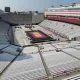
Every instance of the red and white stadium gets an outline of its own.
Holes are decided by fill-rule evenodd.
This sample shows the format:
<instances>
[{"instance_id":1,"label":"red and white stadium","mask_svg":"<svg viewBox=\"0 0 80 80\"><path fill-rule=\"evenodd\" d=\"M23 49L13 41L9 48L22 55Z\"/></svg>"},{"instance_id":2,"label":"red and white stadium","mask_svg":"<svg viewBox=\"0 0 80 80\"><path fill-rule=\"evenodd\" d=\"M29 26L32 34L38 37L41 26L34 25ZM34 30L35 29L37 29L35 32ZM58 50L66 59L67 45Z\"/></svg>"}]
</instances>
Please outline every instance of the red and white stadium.
<instances>
[{"instance_id":1,"label":"red and white stadium","mask_svg":"<svg viewBox=\"0 0 80 80\"><path fill-rule=\"evenodd\" d=\"M45 16L46 17L51 20L56 20L68 22L76 24L80 24L80 4L76 4L69 6L65 6L58 8L50 8L46 9L44 14Z\"/></svg>"},{"instance_id":2,"label":"red and white stadium","mask_svg":"<svg viewBox=\"0 0 80 80\"><path fill-rule=\"evenodd\" d=\"M30 15L32 14L8 13L1 15L0 16L1 20L0 18L0 80L80 80L80 4L75 4L71 6L62 7L58 8L48 8L44 13L45 19L41 19L41 18L43 15L42 14Z\"/></svg>"}]
</instances>

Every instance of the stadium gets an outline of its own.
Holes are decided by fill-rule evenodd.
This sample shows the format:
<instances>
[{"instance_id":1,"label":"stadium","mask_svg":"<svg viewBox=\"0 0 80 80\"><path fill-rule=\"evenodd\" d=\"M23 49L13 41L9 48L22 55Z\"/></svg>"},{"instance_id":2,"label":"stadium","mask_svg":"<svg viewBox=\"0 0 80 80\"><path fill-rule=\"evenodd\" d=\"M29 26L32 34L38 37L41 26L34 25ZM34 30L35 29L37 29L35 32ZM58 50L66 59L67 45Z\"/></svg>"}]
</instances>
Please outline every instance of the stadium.
<instances>
[{"instance_id":1,"label":"stadium","mask_svg":"<svg viewBox=\"0 0 80 80\"><path fill-rule=\"evenodd\" d=\"M36 14L37 15L26 13L5 13L0 15L0 57L0 80L80 80L80 14L79 16L80 10L80 6L79 4L75 4L72 6L56 8L48 8L48 9L44 11L44 14L40 13Z\"/></svg>"}]
</instances>

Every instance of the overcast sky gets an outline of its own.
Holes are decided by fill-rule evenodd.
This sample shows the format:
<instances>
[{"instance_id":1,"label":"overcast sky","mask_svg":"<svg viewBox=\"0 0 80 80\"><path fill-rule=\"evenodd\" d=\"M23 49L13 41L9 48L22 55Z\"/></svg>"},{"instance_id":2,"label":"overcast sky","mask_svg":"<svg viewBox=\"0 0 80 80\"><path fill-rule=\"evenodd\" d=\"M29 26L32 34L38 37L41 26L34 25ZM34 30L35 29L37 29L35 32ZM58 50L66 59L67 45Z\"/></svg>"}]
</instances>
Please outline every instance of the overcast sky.
<instances>
[{"instance_id":1,"label":"overcast sky","mask_svg":"<svg viewBox=\"0 0 80 80\"><path fill-rule=\"evenodd\" d=\"M80 0L0 0L0 9L3 9L4 11L4 7L7 6L11 7L11 11L31 11L29 10L33 11L37 11L36 10L40 11L44 11L47 7L48 8L52 6L59 7L59 5L71 5L73 3L80 3Z\"/></svg>"}]
</instances>

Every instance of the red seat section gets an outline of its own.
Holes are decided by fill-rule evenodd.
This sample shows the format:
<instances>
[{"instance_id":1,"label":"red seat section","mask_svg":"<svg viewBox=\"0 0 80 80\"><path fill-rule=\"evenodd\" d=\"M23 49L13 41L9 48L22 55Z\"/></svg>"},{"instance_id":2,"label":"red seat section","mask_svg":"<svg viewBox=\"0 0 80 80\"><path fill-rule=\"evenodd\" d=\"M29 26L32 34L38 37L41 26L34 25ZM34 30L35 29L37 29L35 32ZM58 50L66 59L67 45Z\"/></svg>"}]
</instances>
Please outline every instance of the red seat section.
<instances>
[{"instance_id":1,"label":"red seat section","mask_svg":"<svg viewBox=\"0 0 80 80\"><path fill-rule=\"evenodd\" d=\"M53 20L62 21L71 23L76 24L80 25L78 24L80 24L80 20L76 19L66 18L60 17L56 17L52 16L50 17L49 15L48 19Z\"/></svg>"}]
</instances>

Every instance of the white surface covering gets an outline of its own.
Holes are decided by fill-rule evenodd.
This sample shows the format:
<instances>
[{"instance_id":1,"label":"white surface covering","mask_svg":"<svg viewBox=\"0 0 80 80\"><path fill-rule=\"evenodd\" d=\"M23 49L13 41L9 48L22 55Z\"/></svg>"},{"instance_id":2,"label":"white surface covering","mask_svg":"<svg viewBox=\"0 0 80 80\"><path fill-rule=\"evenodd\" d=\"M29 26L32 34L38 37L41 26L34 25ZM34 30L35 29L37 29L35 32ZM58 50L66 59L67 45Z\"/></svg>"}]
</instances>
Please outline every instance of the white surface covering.
<instances>
[{"instance_id":1,"label":"white surface covering","mask_svg":"<svg viewBox=\"0 0 80 80\"><path fill-rule=\"evenodd\" d=\"M52 43L52 45L48 43L49 44L40 44L39 46L41 49L41 53L44 59L49 70L52 76L53 75L55 77L63 75L64 77L64 74L69 73L71 73L80 69L80 60L76 58L74 58L76 57L77 57L80 58L80 53L79 55L80 51L79 50L71 48L72 46L76 48L79 47L79 42L77 41L73 42L75 41L71 42L70 45L68 42ZM30 46L32 47L28 46L30 47L25 47L22 52L23 53L20 53L24 55L20 55L13 63L4 73L1 78L1 80L39 80L37 79L42 80L47 77L42 61L40 55L38 51L38 47ZM8 63L14 58L14 55L9 54L5 53L4 54L0 54L0 64L2 65L0 69L3 70ZM13 47L12 53L15 53L16 47L11 46L3 50L10 51L9 48L12 49ZM60 52L56 52L56 48L57 50L58 48L64 51L66 52L59 51ZM64 52L70 53L69 54L73 55L72 57ZM4 64L1 62L4 61ZM56 46L60 45L59 46L59 47ZM57 47L54 47L55 46ZM73 56L74 56L76 56L74 57ZM5 67L2 67L3 66Z\"/></svg>"},{"instance_id":2,"label":"white surface covering","mask_svg":"<svg viewBox=\"0 0 80 80\"><path fill-rule=\"evenodd\" d=\"M48 20L44 20L43 22L39 24L39 25L43 27L48 28L55 33L61 36L68 37L70 39L74 38L75 36L77 40L80 40L80 26L66 23L62 22L54 21Z\"/></svg>"}]
</instances>

